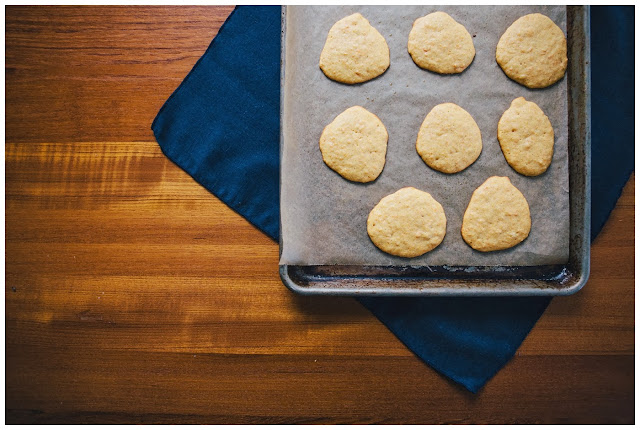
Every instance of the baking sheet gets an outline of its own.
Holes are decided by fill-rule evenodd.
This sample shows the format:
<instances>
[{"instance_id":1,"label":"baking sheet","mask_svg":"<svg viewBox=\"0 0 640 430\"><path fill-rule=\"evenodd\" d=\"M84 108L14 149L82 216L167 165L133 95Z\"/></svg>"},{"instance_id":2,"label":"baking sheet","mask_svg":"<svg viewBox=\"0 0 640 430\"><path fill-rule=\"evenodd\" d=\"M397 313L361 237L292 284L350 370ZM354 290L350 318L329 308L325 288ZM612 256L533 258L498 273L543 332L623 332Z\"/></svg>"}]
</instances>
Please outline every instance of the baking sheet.
<instances>
[{"instance_id":1,"label":"baking sheet","mask_svg":"<svg viewBox=\"0 0 640 430\"><path fill-rule=\"evenodd\" d=\"M566 32L566 8L561 6L508 7L504 6L448 7L426 6L394 7L302 7L288 6L286 20L285 79L283 93L281 192L282 264L305 265L393 265L528 266L566 263L569 251L569 198L567 152L568 119L566 78L546 89L530 90L508 79L495 61L495 47L504 30L519 17L537 11L548 16ZM443 206L447 217L447 234L440 247L420 257L407 259L384 254L372 244L366 232L366 220L369 212L381 198L405 186L413 186L431 193ZM464 243L460 234L462 217L473 191L492 175L508 176L529 201L533 227L528 239L510 250L488 253L477 252ZM347 108L354 105L361 105L380 117L390 134L384 172L373 183L359 184L347 181L325 166L317 142L325 125ZM372 81L357 85L345 85L329 80L318 67L318 61L328 30L338 19L359 11L383 34L390 48L391 64L385 74ZM434 105L452 101L467 110L475 119L482 132L483 150L477 161L464 171L451 176L428 168L415 151L415 141L420 124ZM537 103L550 118L556 136L553 162L546 173L534 178L525 177L512 170L504 160L496 136L498 120L514 98L521 96ZM473 37L477 55L470 67L460 75L440 75L417 68L406 50L407 37L414 19L437 10L445 11L465 26Z\"/></svg>"}]
</instances>

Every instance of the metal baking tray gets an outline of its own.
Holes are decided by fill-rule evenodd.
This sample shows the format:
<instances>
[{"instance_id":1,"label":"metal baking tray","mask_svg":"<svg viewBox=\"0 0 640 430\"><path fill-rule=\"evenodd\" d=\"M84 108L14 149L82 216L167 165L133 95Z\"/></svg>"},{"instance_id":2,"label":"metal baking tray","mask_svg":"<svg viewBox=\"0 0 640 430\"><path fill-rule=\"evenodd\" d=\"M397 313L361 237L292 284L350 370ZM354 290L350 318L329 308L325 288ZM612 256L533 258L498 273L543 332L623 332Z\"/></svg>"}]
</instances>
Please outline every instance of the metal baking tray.
<instances>
[{"instance_id":1,"label":"metal baking tray","mask_svg":"<svg viewBox=\"0 0 640 430\"><path fill-rule=\"evenodd\" d=\"M306 295L389 296L553 296L574 294L584 286L588 279L590 266L591 170L590 29L590 10L588 6L567 6L568 80L569 145L570 227L569 260L567 264L542 266L360 266L334 265L309 266L280 264L279 269L283 283L294 292ZM284 63L286 23L286 6L282 6L282 35L281 82L284 82ZM280 145L282 149L283 139L281 126ZM280 250L282 253L282 236L280 236Z\"/></svg>"}]
</instances>

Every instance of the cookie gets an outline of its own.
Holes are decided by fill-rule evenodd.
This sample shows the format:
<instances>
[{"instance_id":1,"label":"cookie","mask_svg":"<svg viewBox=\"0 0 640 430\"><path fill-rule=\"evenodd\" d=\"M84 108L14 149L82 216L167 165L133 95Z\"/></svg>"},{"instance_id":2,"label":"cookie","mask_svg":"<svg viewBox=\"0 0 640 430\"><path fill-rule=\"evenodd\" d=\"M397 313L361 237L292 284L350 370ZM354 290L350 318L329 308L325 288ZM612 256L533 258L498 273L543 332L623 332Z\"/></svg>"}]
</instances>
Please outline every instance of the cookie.
<instances>
[{"instance_id":1,"label":"cookie","mask_svg":"<svg viewBox=\"0 0 640 430\"><path fill-rule=\"evenodd\" d=\"M519 173L528 176L536 176L546 172L552 160L554 145L554 131L548 118L535 102L526 101L522 96L512 101L510 108L505 111L499 121L497 135L503 153L508 164Z\"/></svg>"},{"instance_id":2,"label":"cookie","mask_svg":"<svg viewBox=\"0 0 640 430\"><path fill-rule=\"evenodd\" d=\"M445 103L435 106L427 115L420 128L416 143L416 150L426 164L430 167L444 173L455 173L463 170L475 162L482 150L482 139L480 130L473 118L467 111L452 103Z\"/></svg>"},{"instance_id":3,"label":"cookie","mask_svg":"<svg viewBox=\"0 0 640 430\"><path fill-rule=\"evenodd\" d=\"M369 182L375 180L384 169L388 138L388 133L383 123L377 116L360 106L353 106L340 114L328 125L324 128L319 141L320 150L324 161L329 167L346 179L356 182Z\"/></svg>"},{"instance_id":4,"label":"cookie","mask_svg":"<svg viewBox=\"0 0 640 430\"><path fill-rule=\"evenodd\" d=\"M443 74L461 73L471 64L475 55L475 49L471 36L464 26L460 24L447 14L443 12L435 12L417 19L414 23L408 39L408 51L415 63L421 68Z\"/></svg>"},{"instance_id":5,"label":"cookie","mask_svg":"<svg viewBox=\"0 0 640 430\"><path fill-rule=\"evenodd\" d=\"M531 227L531 222L529 206L523 194L510 182L509 178L493 176L489 178L479 187L474 191L463 217L461 232L464 241L474 249L484 252L501 250L510 248L520 243L528 237Z\"/></svg>"},{"instance_id":6,"label":"cookie","mask_svg":"<svg viewBox=\"0 0 640 430\"><path fill-rule=\"evenodd\" d=\"M551 85L559 80L564 76L567 66L567 45L564 33L551 19L544 15L537 13L522 16L510 26L501 37L498 43L496 51L496 58L497 62L508 77L517 82L529 88L543 88Z\"/></svg>"},{"instance_id":7,"label":"cookie","mask_svg":"<svg viewBox=\"0 0 640 430\"><path fill-rule=\"evenodd\" d=\"M389 49L385 39L361 14L355 13L340 20L333 25L329 32L323 49L321 53L319 65L324 74L329 78L336 81L349 84L359 83L368 81L380 75L386 71L390 63Z\"/></svg>"},{"instance_id":8,"label":"cookie","mask_svg":"<svg viewBox=\"0 0 640 430\"><path fill-rule=\"evenodd\" d=\"M367 231L370 238L376 247L387 253L398 256L410 258L419 256L436 248L443 241L446 231L446 218L443 208L429 193L411 187L407 187L399 190L394 193L383 198L370 212L367 222Z\"/></svg>"}]
</instances>

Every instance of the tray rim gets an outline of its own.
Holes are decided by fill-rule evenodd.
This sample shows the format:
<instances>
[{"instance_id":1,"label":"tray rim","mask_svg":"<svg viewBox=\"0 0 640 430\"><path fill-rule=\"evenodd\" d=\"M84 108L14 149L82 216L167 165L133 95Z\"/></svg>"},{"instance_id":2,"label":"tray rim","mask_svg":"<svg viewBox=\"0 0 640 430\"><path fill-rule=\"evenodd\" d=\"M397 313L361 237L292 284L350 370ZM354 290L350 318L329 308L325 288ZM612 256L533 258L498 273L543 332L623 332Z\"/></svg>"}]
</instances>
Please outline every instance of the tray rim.
<instances>
[{"instance_id":1,"label":"tray rim","mask_svg":"<svg viewBox=\"0 0 640 430\"><path fill-rule=\"evenodd\" d=\"M581 182L582 188L570 194L570 219L578 219L580 227L570 233L570 261L564 265L565 270L553 279L531 278L477 279L469 278L473 284L466 285L454 276L438 278L422 277L424 284L446 283L446 287L432 285L403 287L397 285L408 278L397 275L389 276L372 276L365 273L351 276L336 275L332 277L313 275L309 275L307 279L314 286L303 285L294 279L292 273L300 268L315 269L325 267L343 268L349 266L298 266L279 264L279 273L282 281L287 288L300 295L371 296L550 296L564 296L574 294L582 289L587 282L590 271L591 157L591 116L590 23L590 6L567 6L567 24L577 18L583 35L581 55L574 53L581 60L578 65L578 85L570 85L568 91L574 104L578 98L582 100L583 109L572 109L569 114L574 116L572 125L581 129L584 161L581 172L573 172L572 165L569 165L570 182ZM280 98L284 98L285 60L286 12L288 6L281 6L281 81ZM368 287L343 285L339 287L330 287L331 282L357 279L364 283L383 283L387 286ZM571 256L575 246L580 251L576 261L578 269L574 272L569 271ZM280 103L280 148L285 144L282 123L284 103ZM574 200L582 198L583 204L577 214L574 209ZM408 265L406 266L384 266L400 271L409 267L425 267ZM279 242L279 257L282 252L283 240L280 227ZM477 285L482 282L499 284L499 288ZM490 266L495 269L499 267L506 268L520 268L528 266ZM575 235L578 244L573 245ZM566 35L569 42L569 28ZM567 70L567 79L571 78ZM577 188L569 186L571 191ZM537 285L545 282L546 286ZM361 266L364 268L376 266Z\"/></svg>"}]
</instances>

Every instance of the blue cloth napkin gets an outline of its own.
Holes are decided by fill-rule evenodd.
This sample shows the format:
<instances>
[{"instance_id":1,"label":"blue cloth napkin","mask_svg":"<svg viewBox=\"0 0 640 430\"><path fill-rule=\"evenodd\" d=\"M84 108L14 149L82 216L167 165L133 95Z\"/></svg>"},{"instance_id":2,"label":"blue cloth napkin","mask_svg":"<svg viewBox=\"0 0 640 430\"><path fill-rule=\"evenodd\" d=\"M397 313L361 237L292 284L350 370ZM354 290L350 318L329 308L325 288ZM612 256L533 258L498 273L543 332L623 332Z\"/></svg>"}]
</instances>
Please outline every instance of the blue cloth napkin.
<instances>
[{"instance_id":1,"label":"blue cloth napkin","mask_svg":"<svg viewBox=\"0 0 640 430\"><path fill-rule=\"evenodd\" d=\"M279 109L280 77L280 7L240 7L233 11L203 56L161 109L153 123L152 129L163 152L198 182L267 235L277 241L279 230ZM532 297L528 298L359 298L360 302L385 324L410 350L435 369L473 392L477 392L513 355L549 303L549 298ZM634 166L634 21L633 8L593 7L592 12L593 149L593 185L592 230L594 237L605 222Z\"/></svg>"}]
</instances>

